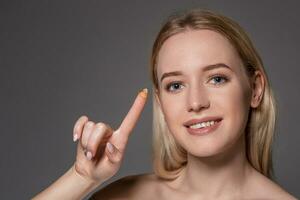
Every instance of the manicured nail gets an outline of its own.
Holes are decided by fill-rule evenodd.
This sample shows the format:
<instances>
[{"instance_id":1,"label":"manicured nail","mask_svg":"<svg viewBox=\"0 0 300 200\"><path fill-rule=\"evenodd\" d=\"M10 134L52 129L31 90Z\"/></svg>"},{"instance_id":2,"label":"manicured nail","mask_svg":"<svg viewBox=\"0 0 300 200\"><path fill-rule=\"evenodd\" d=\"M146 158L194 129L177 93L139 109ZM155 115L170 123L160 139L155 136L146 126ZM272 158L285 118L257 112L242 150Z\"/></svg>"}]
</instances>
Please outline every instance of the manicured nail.
<instances>
[{"instance_id":1,"label":"manicured nail","mask_svg":"<svg viewBox=\"0 0 300 200\"><path fill-rule=\"evenodd\" d=\"M92 158L92 154L89 150L86 154L87 157L90 161Z\"/></svg>"},{"instance_id":2,"label":"manicured nail","mask_svg":"<svg viewBox=\"0 0 300 200\"><path fill-rule=\"evenodd\" d=\"M108 150L111 154L112 153L114 152L114 148L111 143L108 142L107 145Z\"/></svg>"},{"instance_id":3,"label":"manicured nail","mask_svg":"<svg viewBox=\"0 0 300 200\"><path fill-rule=\"evenodd\" d=\"M75 142L76 140L77 142L78 136L76 133L73 137L73 141Z\"/></svg>"},{"instance_id":4,"label":"manicured nail","mask_svg":"<svg viewBox=\"0 0 300 200\"><path fill-rule=\"evenodd\" d=\"M148 90L147 88L144 88L139 94L141 97L146 98L147 98Z\"/></svg>"}]
</instances>

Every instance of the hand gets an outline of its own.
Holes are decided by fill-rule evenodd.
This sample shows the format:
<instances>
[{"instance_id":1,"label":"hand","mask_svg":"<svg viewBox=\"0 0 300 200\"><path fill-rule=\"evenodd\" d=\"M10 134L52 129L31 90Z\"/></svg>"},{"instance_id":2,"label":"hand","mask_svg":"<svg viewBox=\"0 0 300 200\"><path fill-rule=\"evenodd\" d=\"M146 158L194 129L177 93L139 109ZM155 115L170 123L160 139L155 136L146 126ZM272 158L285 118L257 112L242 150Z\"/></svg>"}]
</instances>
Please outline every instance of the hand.
<instances>
[{"instance_id":1,"label":"hand","mask_svg":"<svg viewBox=\"0 0 300 200\"><path fill-rule=\"evenodd\" d=\"M113 130L110 126L104 123L95 123L91 121L85 116L81 116L74 125L74 131L73 135L74 141L78 140L76 160L73 167L78 174L88 180L95 182L104 182L116 174L119 169L125 150L129 136L136 124L146 102L147 94L147 89L143 89L137 96L133 104L128 113L117 130Z\"/></svg>"}]
</instances>

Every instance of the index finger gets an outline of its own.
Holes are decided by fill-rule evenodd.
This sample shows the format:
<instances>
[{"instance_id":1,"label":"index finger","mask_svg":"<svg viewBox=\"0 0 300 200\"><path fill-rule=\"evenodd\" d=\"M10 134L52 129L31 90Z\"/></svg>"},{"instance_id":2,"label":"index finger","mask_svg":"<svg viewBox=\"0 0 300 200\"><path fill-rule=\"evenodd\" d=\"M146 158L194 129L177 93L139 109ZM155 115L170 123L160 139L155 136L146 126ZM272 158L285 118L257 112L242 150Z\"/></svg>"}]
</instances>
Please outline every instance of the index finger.
<instances>
[{"instance_id":1,"label":"index finger","mask_svg":"<svg viewBox=\"0 0 300 200\"><path fill-rule=\"evenodd\" d=\"M126 138L127 138L137 122L140 115L143 109L146 102L148 92L147 88L145 88L138 94L132 106L124 119L121 124L119 128L120 134L121 134Z\"/></svg>"}]
</instances>

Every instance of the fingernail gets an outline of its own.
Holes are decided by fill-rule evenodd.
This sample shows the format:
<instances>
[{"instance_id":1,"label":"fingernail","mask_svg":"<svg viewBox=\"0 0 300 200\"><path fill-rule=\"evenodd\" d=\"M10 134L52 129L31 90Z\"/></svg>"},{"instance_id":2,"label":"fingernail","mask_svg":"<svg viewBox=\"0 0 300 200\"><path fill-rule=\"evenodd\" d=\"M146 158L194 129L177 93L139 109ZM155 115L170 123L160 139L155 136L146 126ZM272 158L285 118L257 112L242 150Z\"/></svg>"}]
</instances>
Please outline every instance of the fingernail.
<instances>
[{"instance_id":1,"label":"fingernail","mask_svg":"<svg viewBox=\"0 0 300 200\"><path fill-rule=\"evenodd\" d=\"M114 148L111 143L107 143L107 147L109 152L112 153L114 152Z\"/></svg>"},{"instance_id":2,"label":"fingernail","mask_svg":"<svg viewBox=\"0 0 300 200\"><path fill-rule=\"evenodd\" d=\"M145 88L139 93L141 97L142 96L144 98L146 98L148 93L148 89L146 88Z\"/></svg>"},{"instance_id":3,"label":"fingernail","mask_svg":"<svg viewBox=\"0 0 300 200\"><path fill-rule=\"evenodd\" d=\"M77 142L78 136L76 133L73 137L73 141L75 142L76 140Z\"/></svg>"},{"instance_id":4,"label":"fingernail","mask_svg":"<svg viewBox=\"0 0 300 200\"><path fill-rule=\"evenodd\" d=\"M89 150L86 154L87 157L90 161L92 158L92 154Z\"/></svg>"}]
</instances>

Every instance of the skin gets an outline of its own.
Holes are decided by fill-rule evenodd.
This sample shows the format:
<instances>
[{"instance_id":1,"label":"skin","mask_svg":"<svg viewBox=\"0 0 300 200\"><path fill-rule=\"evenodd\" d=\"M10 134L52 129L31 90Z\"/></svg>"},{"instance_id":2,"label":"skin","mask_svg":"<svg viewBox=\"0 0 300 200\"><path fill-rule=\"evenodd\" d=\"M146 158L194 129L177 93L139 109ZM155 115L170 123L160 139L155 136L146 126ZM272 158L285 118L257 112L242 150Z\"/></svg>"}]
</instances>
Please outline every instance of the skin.
<instances>
[{"instance_id":1,"label":"skin","mask_svg":"<svg viewBox=\"0 0 300 200\"><path fill-rule=\"evenodd\" d=\"M74 136L80 138L80 141L77 146L77 155L74 167L78 173L83 177L87 177L94 182L104 182L114 175L119 169L123 157L130 133L131 133L145 105L147 94L140 92L137 96L131 108L119 127L118 129L114 130L107 124L103 123L104 122L95 123L89 120L86 116L82 116L76 123L74 127ZM111 147L112 151L109 151L109 144Z\"/></svg>"},{"instance_id":2,"label":"skin","mask_svg":"<svg viewBox=\"0 0 300 200\"><path fill-rule=\"evenodd\" d=\"M159 179L153 174L138 175L123 178L111 184L94 194L95 200L104 197L110 199L206 199L295 199L278 185L255 170L246 159L245 152L244 132L248 117L249 109L254 109L261 103L265 82L261 71L256 71L254 76L249 78L244 70L242 62L236 51L229 41L219 33L209 30L190 30L174 35L165 41L158 55L157 72L160 86L156 92L156 100L159 104L172 135L177 141L188 153L188 164L181 172L177 179L169 181ZM207 116L218 116L223 118L219 128L212 133L204 136L193 136L188 133L183 123L190 119L206 117ZM204 67L218 63L225 63L230 69L222 67L203 72ZM180 75L169 76L160 81L163 73L181 71Z\"/></svg>"},{"instance_id":3,"label":"skin","mask_svg":"<svg viewBox=\"0 0 300 200\"><path fill-rule=\"evenodd\" d=\"M250 104L257 105L257 98L252 98L252 92L256 92L258 96L263 90L263 82L256 91L252 91L248 78L242 67L243 65L236 52L229 42L219 34L208 30L202 30L200 31L192 31L174 36L164 44L160 52L158 62L158 77L161 77L163 73L173 71L182 71L182 75L167 77L161 81L157 99L160 103L161 107L170 130L177 141L188 153L188 165L178 181L174 187L178 187L183 192L205 194L205 197L215 197L240 193L240 186L244 184L245 176L250 173L250 167L245 158L244 146L243 142L244 131L247 121ZM182 125L190 119L200 119L207 116L217 116L223 118L219 127L213 134L209 134L205 136L195 136L188 134L186 127ZM218 63L225 63L229 68L220 67L207 71L203 71L204 67ZM169 89L169 84L173 84Z\"/></svg>"},{"instance_id":4,"label":"skin","mask_svg":"<svg viewBox=\"0 0 300 200\"><path fill-rule=\"evenodd\" d=\"M96 123L92 121L86 116L81 116L74 125L73 139L75 143L78 139L76 160L70 169L62 176L47 188L31 199L37 200L47 200L58 199L71 200L82 199L100 185L114 175L119 169L125 150L129 136L136 124L146 102L147 96L147 90L143 89L137 96L130 109L118 129L114 130L107 124L100 122Z\"/></svg>"},{"instance_id":5,"label":"skin","mask_svg":"<svg viewBox=\"0 0 300 200\"><path fill-rule=\"evenodd\" d=\"M221 35L210 30L187 31L171 37L164 43L159 53L157 70L159 81L165 72L181 71L181 75L170 76L159 82L159 87L155 95L172 135L177 141L188 153L188 164L180 173L178 178L169 181L160 179L153 174L144 174L125 177L108 185L92 195L93 199L121 200L163 200L168 199L209 200L274 199L283 199L290 200L295 199L279 186L255 170L246 159L245 152L244 131L250 109L254 109L260 104L265 84L263 76L258 70L253 77L248 78L242 66L242 62L232 45ZM114 130L107 124L101 122L95 123L86 116L80 117L75 124L73 136L75 141L78 141L76 160L74 164L65 174L33 199L63 199L67 200L81 199L114 175L119 170L130 134L135 126L146 102L147 93L139 93L130 109L118 129ZM223 117L219 127L213 132L204 136L195 136L188 133L183 123L193 118L201 118L208 116L216 116ZM227 67L204 71L206 66L223 62Z\"/></svg>"}]
</instances>

